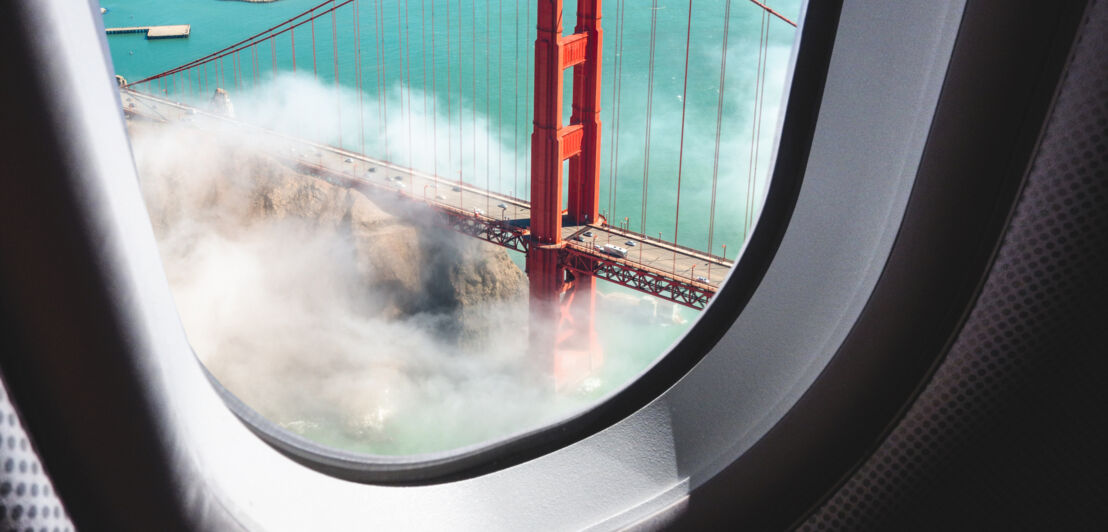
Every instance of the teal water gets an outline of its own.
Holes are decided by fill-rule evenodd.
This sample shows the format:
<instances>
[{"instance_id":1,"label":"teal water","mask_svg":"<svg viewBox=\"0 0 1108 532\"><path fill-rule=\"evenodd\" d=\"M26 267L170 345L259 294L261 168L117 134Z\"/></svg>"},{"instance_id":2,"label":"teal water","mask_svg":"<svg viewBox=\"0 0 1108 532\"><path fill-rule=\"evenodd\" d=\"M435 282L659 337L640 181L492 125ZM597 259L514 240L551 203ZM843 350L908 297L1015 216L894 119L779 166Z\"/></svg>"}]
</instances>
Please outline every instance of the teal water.
<instances>
[{"instance_id":1,"label":"teal water","mask_svg":"<svg viewBox=\"0 0 1108 532\"><path fill-rule=\"evenodd\" d=\"M374 13L375 1L358 1L360 31L366 153L384 157L385 143L375 136L384 115L375 102L383 84L392 98L383 109L400 134L389 147L389 160L431 172L437 159L439 175L456 177L459 171L466 181L520 197L530 194L525 177L528 154L534 32L529 4L498 1L433 2L424 0L382 2L380 18ZM651 8L643 2L626 2L622 13L617 0L609 0L606 5L602 118L604 122L601 205L613 221L627 217L630 227L672 241L677 210L678 139L681 127L683 73L688 3L659 1L651 132L649 183L644 220L642 207ZM732 258L744 239L752 212L764 192L787 60L796 30L774 17L769 20L767 75L755 170L751 168L751 147L761 11L749 1L732 1L713 252L721 255L725 243ZM191 23L190 38L147 41L140 35L112 35L108 39L117 73L133 81L200 57L281 22L319 3L315 0L284 0L263 4L218 0L106 0L105 26ZM690 51L678 243L701 249L707 249L723 25L724 1L694 2ZM219 77L239 106L254 84L261 85L273 75L273 55L279 71L292 71L292 39L285 33L272 49L268 43L258 46L256 75L251 51L239 53L237 75L231 61L221 61L222 76L214 66L177 77L167 91L182 99L207 97ZM354 4L337 9L334 29L328 15L315 21L317 76L328 83L336 79L332 51L338 49L338 78L347 88L355 86ZM295 29L297 72L305 75L312 73L311 27L307 25ZM435 116L436 132L408 145L404 124L411 112L419 119ZM353 109L335 109L345 116L343 147L362 150ZM775 10L796 19L799 0L773 2ZM621 88L619 114L612 114L615 79ZM438 157L415 154L433 144ZM622 61L621 78L612 76L618 59ZM611 165L617 139L619 164ZM611 134L618 122L620 134L615 140ZM463 109L459 134L458 105Z\"/></svg>"},{"instance_id":2,"label":"teal water","mask_svg":"<svg viewBox=\"0 0 1108 532\"><path fill-rule=\"evenodd\" d=\"M359 0L325 16L275 39L205 67L149 84L147 90L203 105L217 85L229 91L240 118L433 173L526 199L530 194L527 181L533 84L534 4L499 0L399 1ZM655 12L648 1L607 0L604 5L604 62L602 114L601 208L613 223L624 220L631 229L672 241L676 232L678 244L709 251L734 259L755 220L765 190L788 60L796 30L745 0L732 0L718 168L715 159L725 1L694 1L689 40L687 94L683 97L689 2L659 1ZM114 35L107 37L116 72L133 82L208 54L286 20L317 4L319 0L283 0L263 4L221 0L103 0L105 26L192 24L190 38L147 41L142 35ZM600 314L596 322L607 357L597 398L636 375L685 331L699 313L666 304L640 310L653 321ZM645 155L651 15L657 16L649 159ZM311 436L327 443L378 453L414 452L411 445L366 447L323 430ZM759 40L765 23L768 29L763 105L757 107ZM314 117L318 128L275 118L273 102L279 100L283 112ZM769 2L778 12L796 21L800 0ZM597 283L604 295L640 298L642 294L606 283ZM303 91L305 102L281 100L275 87ZM565 117L569 114L571 76L567 76ZM678 153L684 106L684 155ZM715 174L717 191L713 223L711 194ZM648 189L644 195L644 173L649 162ZM400 429L419 434L419 423ZM572 33L572 16L566 17L565 32ZM576 3L569 0L564 9L572 14ZM344 89L332 90L336 77ZM677 201L680 160L680 210ZM420 441L415 435L397 441ZM313 29L316 60L313 70Z\"/></svg>"}]
</instances>

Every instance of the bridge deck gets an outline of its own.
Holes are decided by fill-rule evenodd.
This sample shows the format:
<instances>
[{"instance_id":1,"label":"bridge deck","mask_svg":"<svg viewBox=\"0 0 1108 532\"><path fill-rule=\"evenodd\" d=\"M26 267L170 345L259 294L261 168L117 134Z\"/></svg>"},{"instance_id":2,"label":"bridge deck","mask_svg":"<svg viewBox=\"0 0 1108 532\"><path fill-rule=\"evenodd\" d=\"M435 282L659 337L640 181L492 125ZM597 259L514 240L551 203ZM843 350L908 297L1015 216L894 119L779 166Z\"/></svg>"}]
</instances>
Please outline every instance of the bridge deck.
<instances>
[{"instance_id":1,"label":"bridge deck","mask_svg":"<svg viewBox=\"0 0 1108 532\"><path fill-rule=\"evenodd\" d=\"M121 95L126 113L160 121L188 123L197 127L225 125L231 123L268 137L275 155L307 173L341 179L363 188L391 192L428 205L450 215L455 229L519 251L527 251L530 202L409 169L352 152L293 138L132 90L122 89ZM586 260L569 260L569 267L696 308L702 308L731 271L732 261L604 224L590 224L586 226L564 225L563 232L567 254ZM611 256L600 250L607 243L627 249L626 257Z\"/></svg>"}]
</instances>

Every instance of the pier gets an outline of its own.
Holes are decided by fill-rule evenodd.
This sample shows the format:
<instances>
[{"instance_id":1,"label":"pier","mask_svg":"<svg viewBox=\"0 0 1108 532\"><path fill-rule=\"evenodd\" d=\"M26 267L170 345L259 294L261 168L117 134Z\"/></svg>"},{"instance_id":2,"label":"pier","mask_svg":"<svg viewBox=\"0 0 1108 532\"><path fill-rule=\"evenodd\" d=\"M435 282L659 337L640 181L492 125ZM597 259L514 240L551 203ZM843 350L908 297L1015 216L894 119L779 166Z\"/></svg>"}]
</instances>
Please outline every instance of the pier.
<instances>
[{"instance_id":1,"label":"pier","mask_svg":"<svg viewBox=\"0 0 1108 532\"><path fill-rule=\"evenodd\" d=\"M139 26L131 27L122 27L106 28L107 35L134 33L143 33L147 39L186 38L190 35L191 26L187 24L182 25Z\"/></svg>"}]
</instances>

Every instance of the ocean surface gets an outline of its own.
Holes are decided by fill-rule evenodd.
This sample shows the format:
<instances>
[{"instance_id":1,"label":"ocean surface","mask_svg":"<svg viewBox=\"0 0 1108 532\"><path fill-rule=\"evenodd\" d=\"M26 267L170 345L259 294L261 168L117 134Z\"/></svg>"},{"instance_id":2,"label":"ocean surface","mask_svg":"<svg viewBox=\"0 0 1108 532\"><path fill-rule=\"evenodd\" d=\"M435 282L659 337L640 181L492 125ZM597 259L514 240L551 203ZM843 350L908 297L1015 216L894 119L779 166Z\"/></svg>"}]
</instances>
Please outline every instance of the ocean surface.
<instances>
[{"instance_id":1,"label":"ocean surface","mask_svg":"<svg viewBox=\"0 0 1108 532\"><path fill-rule=\"evenodd\" d=\"M228 90L239 118L487 188L522 198L530 197L527 180L533 92L534 3L493 0L358 0L303 26L208 66L151 82L143 89L203 105L217 86ZM795 29L747 0L731 0L728 19L726 1L648 1L606 0L603 22L601 209L612 223L687 246L734 259L756 219L766 187ZM191 24L191 35L185 39L146 40L140 33L107 37L116 73L134 82L214 52L319 5L319 0L279 0L268 4L218 0L103 0L105 27ZM619 386L644 369L688 328L699 312L658 302L653 312L665 314L663 327L598 316L597 323L610 362L598 396ZM315 434L317 440L370 452L403 453L403 448L380 449L350 443L335 435ZM780 0L767 3L788 19L799 20L800 0ZM572 33L576 2L565 1L565 33ZM725 21L728 25L724 90L720 95ZM602 282L597 285L603 293L641 294ZM567 73L564 116L568 117L572 76ZM652 77L650 71L652 18L655 25Z\"/></svg>"}]
</instances>

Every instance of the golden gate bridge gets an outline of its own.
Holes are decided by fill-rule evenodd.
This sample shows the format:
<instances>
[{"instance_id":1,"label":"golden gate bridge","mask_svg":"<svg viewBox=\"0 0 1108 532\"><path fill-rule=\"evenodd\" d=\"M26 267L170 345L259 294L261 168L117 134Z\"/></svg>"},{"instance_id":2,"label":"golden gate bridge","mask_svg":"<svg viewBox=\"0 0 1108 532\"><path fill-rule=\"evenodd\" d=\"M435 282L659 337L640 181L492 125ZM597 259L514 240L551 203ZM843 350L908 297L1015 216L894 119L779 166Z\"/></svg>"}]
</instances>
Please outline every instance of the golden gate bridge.
<instances>
[{"instance_id":1,"label":"golden gate bridge","mask_svg":"<svg viewBox=\"0 0 1108 532\"><path fill-rule=\"evenodd\" d=\"M685 153L689 53L694 5L689 0L685 42L681 125L677 140L679 162L671 183L677 195L673 241L644 234L649 183L650 119L654 83L658 0L652 2L641 226L636 232L626 220L613 220L617 156L610 160L608 210L600 210L602 64L604 37L601 0L579 0L573 34L564 35L562 0L538 0L535 15L533 126L530 144L529 198L492 190L488 169L484 188L464 181L461 140L464 133L461 97L458 104L458 179L439 175L437 148L431 172L414 169L410 152L407 165L396 162L386 135L380 153L368 153L365 137L364 68L369 63L378 92L377 111L381 123L389 123L383 6L381 0L328 0L268 29L182 65L121 86L127 116L167 122L186 122L199 126L231 123L269 137L284 148L280 157L298 171L375 194L386 193L437 213L440 226L526 254L532 322L529 333L532 349L553 357L556 376L579 374L600 363L594 323L597 278L689 307L703 310L733 266L733 261L712 253L731 1L726 0L716 128L707 252L679 244L677 236L680 222L682 163ZM338 17L348 17L353 33L353 74L359 109L343 109L337 98L338 146L324 145L256 129L225 114L180 103L173 96L221 95L270 82L282 69L277 52L291 56L291 72L307 71L307 50L296 51L296 32L310 34L311 75L321 80L321 65L331 67L334 87L341 87ZM762 11L753 130L760 128L769 20L773 17L795 27L795 23L758 0L748 1ZM411 79L410 31L405 4L396 34L400 53L400 83ZM361 3L373 10L375 51L368 61L362 54ZM459 70L463 61L461 5L452 13L448 2L439 4L449 28L457 21ZM358 151L343 145L341 120L356 115L359 125ZM422 21L431 20L431 51L436 50L434 23L437 3L432 0L429 14L420 0L421 40L427 40ZM622 54L617 53L612 78L614 106L621 106ZM572 69L572 110L567 123L563 123L565 70ZM407 120L411 137L411 94L392 119ZM316 20L329 17L330 36L316 34ZM617 0L615 20L620 23L626 10L625 0ZM746 217L753 223L753 193L747 193ZM614 108L612 139L618 139L619 118ZM618 26L614 45L622 52L622 27ZM491 11L485 5L485 28L492 26ZM477 118L475 105L470 124L475 135ZM480 24L474 2L471 25ZM477 100L476 70L473 75L473 98ZM330 47L320 51L319 40L329 40ZM426 75L426 53L418 59ZM752 153L758 149L756 135L752 135ZM432 67L432 93L438 82ZM438 141L437 111L433 127ZM453 38L447 33L447 55ZM457 91L463 90L459 72Z\"/></svg>"}]
</instances>

